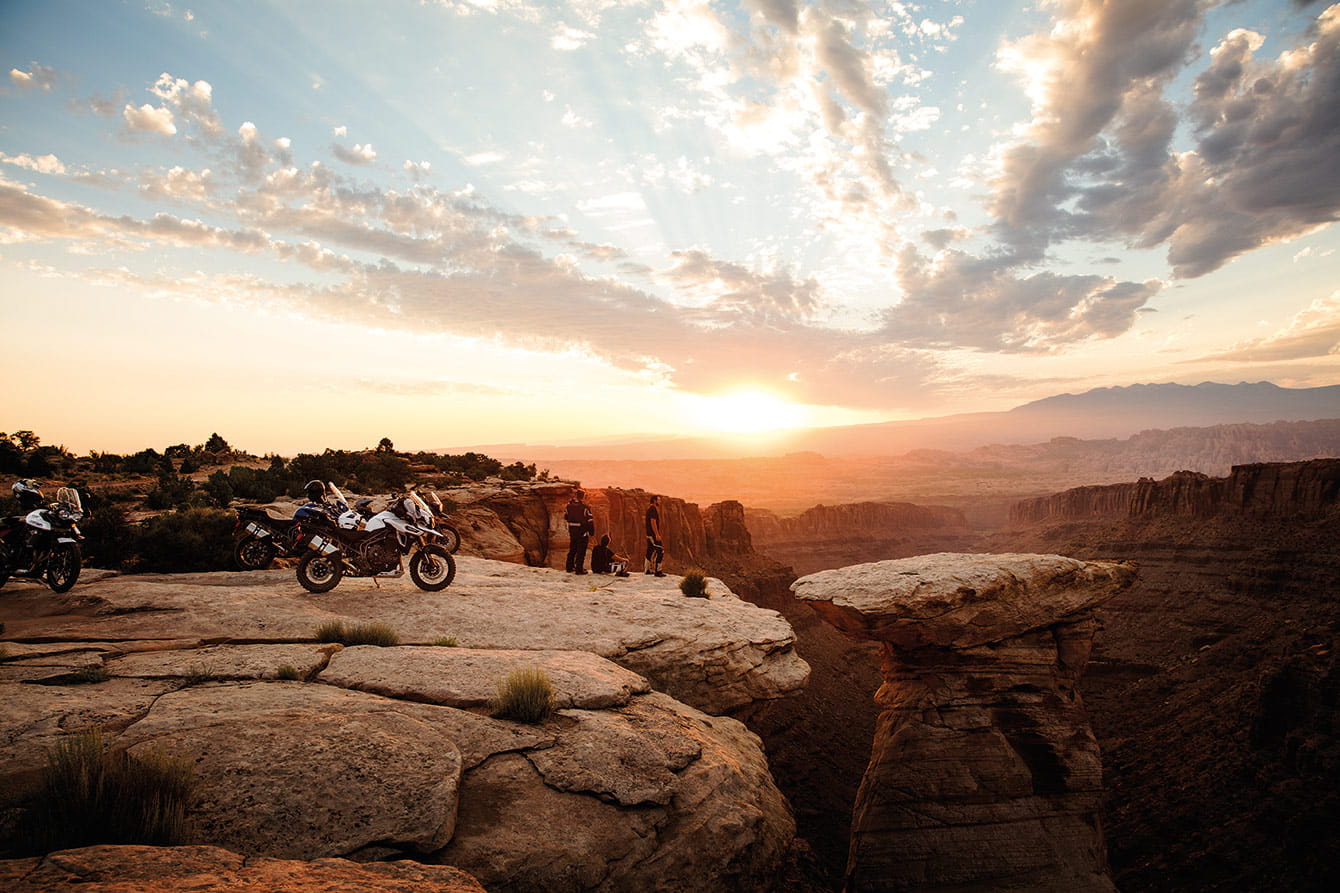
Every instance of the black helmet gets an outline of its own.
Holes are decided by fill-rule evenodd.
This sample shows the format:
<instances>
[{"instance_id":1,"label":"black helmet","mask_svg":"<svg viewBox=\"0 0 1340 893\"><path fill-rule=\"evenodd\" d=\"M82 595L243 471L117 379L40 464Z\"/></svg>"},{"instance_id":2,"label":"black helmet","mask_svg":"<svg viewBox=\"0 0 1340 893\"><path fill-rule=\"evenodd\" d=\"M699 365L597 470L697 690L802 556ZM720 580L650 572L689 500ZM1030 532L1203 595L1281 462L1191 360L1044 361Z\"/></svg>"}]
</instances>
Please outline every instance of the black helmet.
<instances>
[{"instance_id":1,"label":"black helmet","mask_svg":"<svg viewBox=\"0 0 1340 893\"><path fill-rule=\"evenodd\" d=\"M319 502L323 500L326 493L326 486L321 480L311 480L305 486L305 490L309 500L313 502Z\"/></svg>"},{"instance_id":2,"label":"black helmet","mask_svg":"<svg viewBox=\"0 0 1340 893\"><path fill-rule=\"evenodd\" d=\"M21 507L26 510L32 510L41 506L44 501L43 494L35 482L30 479L21 479L12 484L12 492L19 502Z\"/></svg>"}]
</instances>

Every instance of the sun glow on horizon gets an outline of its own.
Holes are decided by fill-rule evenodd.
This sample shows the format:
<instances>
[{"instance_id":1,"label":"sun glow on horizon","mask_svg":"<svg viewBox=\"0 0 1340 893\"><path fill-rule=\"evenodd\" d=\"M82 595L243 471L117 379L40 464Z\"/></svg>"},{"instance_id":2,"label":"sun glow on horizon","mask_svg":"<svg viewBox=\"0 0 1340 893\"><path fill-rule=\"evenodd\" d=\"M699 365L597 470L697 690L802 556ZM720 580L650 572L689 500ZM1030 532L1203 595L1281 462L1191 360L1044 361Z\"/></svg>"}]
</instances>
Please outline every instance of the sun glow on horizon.
<instances>
[{"instance_id":1,"label":"sun glow on horizon","mask_svg":"<svg viewBox=\"0 0 1340 893\"><path fill-rule=\"evenodd\" d=\"M804 407L788 403L772 394L756 390L740 390L717 396L703 398L698 411L700 423L716 432L739 434L757 433L801 427L807 423L808 415Z\"/></svg>"}]
</instances>

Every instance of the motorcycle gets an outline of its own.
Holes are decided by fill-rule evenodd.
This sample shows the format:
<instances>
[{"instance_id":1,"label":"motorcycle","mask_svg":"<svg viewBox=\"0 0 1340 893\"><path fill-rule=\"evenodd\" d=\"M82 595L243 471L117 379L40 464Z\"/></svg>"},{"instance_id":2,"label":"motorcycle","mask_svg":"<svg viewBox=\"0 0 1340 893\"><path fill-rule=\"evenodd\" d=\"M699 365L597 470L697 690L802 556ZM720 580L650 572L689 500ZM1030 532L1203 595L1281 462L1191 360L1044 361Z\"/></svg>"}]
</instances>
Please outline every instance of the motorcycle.
<instances>
[{"instance_id":1,"label":"motorcycle","mask_svg":"<svg viewBox=\"0 0 1340 893\"><path fill-rule=\"evenodd\" d=\"M235 509L237 519L234 529L233 561L241 571L267 569L276 557L290 557L298 552L293 535L297 522L292 519L276 518L263 508L255 506L242 506Z\"/></svg>"},{"instance_id":2,"label":"motorcycle","mask_svg":"<svg viewBox=\"0 0 1340 893\"><path fill-rule=\"evenodd\" d=\"M299 561L296 571L298 582L312 593L329 592L344 577L399 578L405 573L404 557L409 554L408 570L415 585L426 591L441 591L451 583L456 571L454 559L441 542L445 536L432 527L433 514L422 498L413 492L394 497L387 509L372 516L362 529L351 529L328 517L315 517L298 522L309 549Z\"/></svg>"},{"instance_id":3,"label":"motorcycle","mask_svg":"<svg viewBox=\"0 0 1340 893\"><path fill-rule=\"evenodd\" d=\"M76 524L85 517L81 500L76 489L64 487L58 488L56 502L37 508L43 498L40 491L28 480L14 484L14 490L27 514L0 518L0 587L12 577L45 581L54 592L66 593L76 584L81 568L81 543L84 539Z\"/></svg>"},{"instance_id":4,"label":"motorcycle","mask_svg":"<svg viewBox=\"0 0 1340 893\"><path fill-rule=\"evenodd\" d=\"M449 552L454 554L458 551L461 541L459 531L446 521L446 514L442 501L434 491L430 490L425 494L418 494L432 510L432 526L443 535L443 546Z\"/></svg>"},{"instance_id":5,"label":"motorcycle","mask_svg":"<svg viewBox=\"0 0 1340 893\"><path fill-rule=\"evenodd\" d=\"M297 557L305 553L306 541L300 534L299 521L319 516L331 518L342 524L354 526L348 516L349 511L347 500L333 483L325 485L328 496L323 502L310 501L297 509L291 519L277 518L260 506L242 506L235 509L237 519L234 529L233 559L236 566L242 571L266 569L278 557Z\"/></svg>"}]
</instances>

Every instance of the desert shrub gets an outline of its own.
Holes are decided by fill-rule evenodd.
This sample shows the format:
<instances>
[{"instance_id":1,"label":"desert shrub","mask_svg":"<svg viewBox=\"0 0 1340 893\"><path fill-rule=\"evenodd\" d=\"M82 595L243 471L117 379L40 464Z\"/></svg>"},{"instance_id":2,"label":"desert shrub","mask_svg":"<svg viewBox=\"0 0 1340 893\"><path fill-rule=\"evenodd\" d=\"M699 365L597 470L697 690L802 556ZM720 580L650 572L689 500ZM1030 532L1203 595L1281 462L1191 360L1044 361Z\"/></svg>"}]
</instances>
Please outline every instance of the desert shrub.
<instances>
[{"instance_id":1,"label":"desert shrub","mask_svg":"<svg viewBox=\"0 0 1340 893\"><path fill-rule=\"evenodd\" d=\"M380 622L347 625L342 621L335 620L324 622L316 631L317 642L328 643L338 643L346 645L374 645L382 647L393 646L399 644L398 634L388 624Z\"/></svg>"},{"instance_id":2,"label":"desert shrub","mask_svg":"<svg viewBox=\"0 0 1340 893\"><path fill-rule=\"evenodd\" d=\"M436 638L432 644L436 646L447 647L458 647L458 642L455 636L451 636Z\"/></svg>"},{"instance_id":3,"label":"desert shrub","mask_svg":"<svg viewBox=\"0 0 1340 893\"><path fill-rule=\"evenodd\" d=\"M282 680L293 681L301 679L297 668L289 664L278 666L276 673L276 678Z\"/></svg>"},{"instance_id":4,"label":"desert shrub","mask_svg":"<svg viewBox=\"0 0 1340 893\"><path fill-rule=\"evenodd\" d=\"M49 751L43 787L30 804L24 838L30 852L39 853L98 844L180 845L187 840L187 810L196 784L191 760L152 750L136 756L108 751L100 729L90 729L66 737Z\"/></svg>"},{"instance_id":5,"label":"desert shrub","mask_svg":"<svg viewBox=\"0 0 1340 893\"><path fill-rule=\"evenodd\" d=\"M494 716L538 725L555 710L555 690L547 674L541 669L529 667L515 670L499 684L492 708Z\"/></svg>"},{"instance_id":6,"label":"desert shrub","mask_svg":"<svg viewBox=\"0 0 1340 893\"><path fill-rule=\"evenodd\" d=\"M105 501L91 509L79 526L86 539L82 548L85 565L113 569L118 569L130 559L135 552L137 531L129 524L125 512L120 508Z\"/></svg>"},{"instance_id":7,"label":"desert shrub","mask_svg":"<svg viewBox=\"0 0 1340 893\"><path fill-rule=\"evenodd\" d=\"M679 585L680 590L686 597L707 598L707 580L705 574L699 570L689 570L683 577Z\"/></svg>"},{"instance_id":8,"label":"desert shrub","mask_svg":"<svg viewBox=\"0 0 1340 893\"><path fill-rule=\"evenodd\" d=\"M151 572L188 572L232 569L232 532L236 519L234 513L217 509L196 507L169 513L147 520L135 536L134 548L137 555L136 570Z\"/></svg>"}]
</instances>

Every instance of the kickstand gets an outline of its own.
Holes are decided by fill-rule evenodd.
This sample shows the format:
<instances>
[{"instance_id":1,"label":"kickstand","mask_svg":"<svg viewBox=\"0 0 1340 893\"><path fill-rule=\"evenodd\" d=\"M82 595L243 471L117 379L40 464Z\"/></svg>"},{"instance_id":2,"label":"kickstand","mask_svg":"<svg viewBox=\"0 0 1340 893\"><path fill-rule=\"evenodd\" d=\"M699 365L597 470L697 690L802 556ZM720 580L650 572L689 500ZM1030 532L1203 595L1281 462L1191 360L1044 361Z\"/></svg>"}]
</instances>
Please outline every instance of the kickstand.
<instances>
[{"instance_id":1,"label":"kickstand","mask_svg":"<svg viewBox=\"0 0 1340 893\"><path fill-rule=\"evenodd\" d=\"M374 582L374 587L380 590L380 584L377 576L373 574L372 578Z\"/></svg>"}]
</instances>

